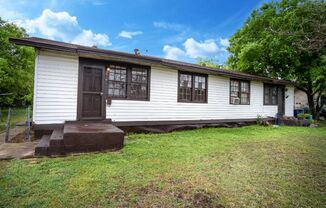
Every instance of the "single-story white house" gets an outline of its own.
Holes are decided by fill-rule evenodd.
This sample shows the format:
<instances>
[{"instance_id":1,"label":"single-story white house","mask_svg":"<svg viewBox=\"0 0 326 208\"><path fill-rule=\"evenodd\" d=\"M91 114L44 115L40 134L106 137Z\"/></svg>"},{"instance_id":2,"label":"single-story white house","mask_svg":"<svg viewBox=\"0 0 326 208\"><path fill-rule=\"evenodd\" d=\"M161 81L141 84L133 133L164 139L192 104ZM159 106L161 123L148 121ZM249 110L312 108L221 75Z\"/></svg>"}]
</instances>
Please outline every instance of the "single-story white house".
<instances>
[{"instance_id":1,"label":"single-story white house","mask_svg":"<svg viewBox=\"0 0 326 208\"><path fill-rule=\"evenodd\" d=\"M279 80L228 70L213 68L150 56L112 51L38 38L29 37L27 38L11 38L10 41L18 45L31 46L36 49L33 110L33 122L35 129L51 129L68 121L91 120L110 120L119 127L124 126L186 124L211 123L218 122L256 120L257 116L268 117L274 117L278 115L293 116L294 100L294 85L287 81Z\"/></svg>"}]
</instances>

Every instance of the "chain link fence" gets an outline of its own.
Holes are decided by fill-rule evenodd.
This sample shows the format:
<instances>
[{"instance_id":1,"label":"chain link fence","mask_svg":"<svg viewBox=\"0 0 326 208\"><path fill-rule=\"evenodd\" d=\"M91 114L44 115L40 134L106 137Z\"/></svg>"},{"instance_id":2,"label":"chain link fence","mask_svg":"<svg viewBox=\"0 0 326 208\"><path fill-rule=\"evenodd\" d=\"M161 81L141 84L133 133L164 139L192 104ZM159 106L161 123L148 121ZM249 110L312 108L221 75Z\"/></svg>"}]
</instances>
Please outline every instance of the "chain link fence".
<instances>
[{"instance_id":1,"label":"chain link fence","mask_svg":"<svg viewBox=\"0 0 326 208\"><path fill-rule=\"evenodd\" d=\"M9 142L14 143L24 142L33 140L32 139L31 124L31 109L30 107L22 108L10 108L6 107L8 108L0 108L0 144Z\"/></svg>"}]
</instances>

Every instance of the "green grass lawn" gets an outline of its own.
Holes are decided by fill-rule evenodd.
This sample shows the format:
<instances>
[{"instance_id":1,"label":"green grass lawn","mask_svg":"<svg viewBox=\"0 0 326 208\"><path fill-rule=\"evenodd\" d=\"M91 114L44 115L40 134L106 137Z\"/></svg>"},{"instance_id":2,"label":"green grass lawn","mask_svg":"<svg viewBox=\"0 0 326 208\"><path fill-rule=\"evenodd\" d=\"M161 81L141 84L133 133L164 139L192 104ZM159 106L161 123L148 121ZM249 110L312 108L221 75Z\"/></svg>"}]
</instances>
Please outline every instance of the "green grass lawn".
<instances>
[{"instance_id":1,"label":"green grass lawn","mask_svg":"<svg viewBox=\"0 0 326 208\"><path fill-rule=\"evenodd\" d=\"M0 162L0 207L223 207L326 207L326 128L282 127L278 128L251 126L239 128L215 128L176 132L164 134L130 134L122 151L56 158L44 158L28 160L6 161Z\"/></svg>"}]
</instances>

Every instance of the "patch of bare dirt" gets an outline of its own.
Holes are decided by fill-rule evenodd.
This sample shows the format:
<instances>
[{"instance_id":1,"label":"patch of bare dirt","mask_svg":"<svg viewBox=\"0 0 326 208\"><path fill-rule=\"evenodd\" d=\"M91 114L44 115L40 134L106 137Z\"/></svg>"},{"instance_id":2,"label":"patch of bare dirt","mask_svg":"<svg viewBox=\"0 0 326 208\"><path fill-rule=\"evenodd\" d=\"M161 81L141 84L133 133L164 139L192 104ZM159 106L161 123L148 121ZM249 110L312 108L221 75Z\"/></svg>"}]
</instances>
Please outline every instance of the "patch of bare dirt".
<instances>
[{"instance_id":1,"label":"patch of bare dirt","mask_svg":"<svg viewBox=\"0 0 326 208\"><path fill-rule=\"evenodd\" d=\"M118 207L123 207L130 206L142 208L151 207L185 207L208 208L212 207L217 208L223 208L224 206L219 203L219 195L214 191L205 189L186 181L176 180L169 180L164 182L160 181L152 181L146 185L145 185L134 190L130 190L120 187L116 191L114 194L110 194L108 198L111 202L116 200Z\"/></svg>"},{"instance_id":2,"label":"patch of bare dirt","mask_svg":"<svg viewBox=\"0 0 326 208\"><path fill-rule=\"evenodd\" d=\"M21 132L17 134L11 138L10 143L20 143L25 142L25 138L26 136L25 132Z\"/></svg>"}]
</instances>

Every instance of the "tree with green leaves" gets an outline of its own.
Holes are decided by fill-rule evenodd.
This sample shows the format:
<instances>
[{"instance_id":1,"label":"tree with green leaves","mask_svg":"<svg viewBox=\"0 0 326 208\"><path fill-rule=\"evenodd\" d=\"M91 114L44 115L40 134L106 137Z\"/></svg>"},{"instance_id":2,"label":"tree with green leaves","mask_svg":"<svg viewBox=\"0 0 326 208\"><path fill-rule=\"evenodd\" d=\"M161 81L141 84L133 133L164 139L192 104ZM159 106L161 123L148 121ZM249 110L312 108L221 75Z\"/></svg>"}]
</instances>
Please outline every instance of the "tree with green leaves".
<instances>
[{"instance_id":1,"label":"tree with green leaves","mask_svg":"<svg viewBox=\"0 0 326 208\"><path fill-rule=\"evenodd\" d=\"M230 45L228 49L231 55L228 60L228 67L245 72L275 78L279 78L295 82L297 88L303 91L307 94L310 110L314 117L317 118L322 107L320 100L326 88L326 3L322 0L281 0L266 3L256 10L254 10L243 26L230 38Z\"/></svg>"},{"instance_id":2,"label":"tree with green leaves","mask_svg":"<svg viewBox=\"0 0 326 208\"><path fill-rule=\"evenodd\" d=\"M225 68L222 64L218 64L217 61L216 61L213 59L200 57L198 58L197 59L197 63L198 65L210 67L220 69Z\"/></svg>"},{"instance_id":3,"label":"tree with green leaves","mask_svg":"<svg viewBox=\"0 0 326 208\"><path fill-rule=\"evenodd\" d=\"M24 29L19 27L14 24L6 22L0 18L0 95L0 106L21 106L24 104L29 104L32 102L33 92L33 82L34 60L34 49L29 47L25 47L17 46L9 42L9 37L26 37L27 35Z\"/></svg>"}]
</instances>

